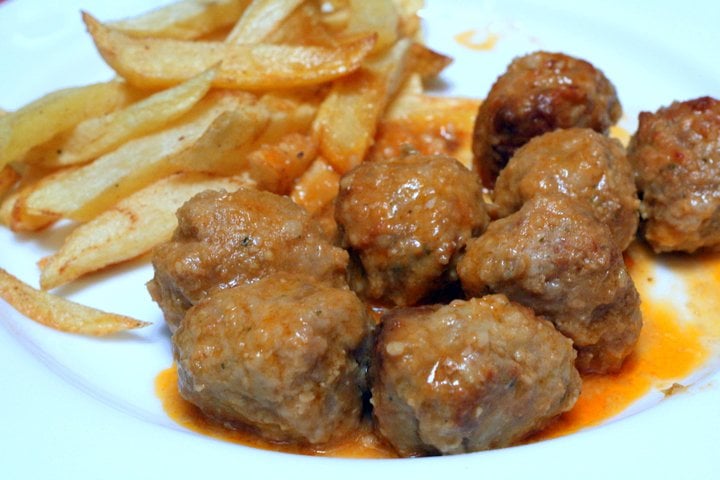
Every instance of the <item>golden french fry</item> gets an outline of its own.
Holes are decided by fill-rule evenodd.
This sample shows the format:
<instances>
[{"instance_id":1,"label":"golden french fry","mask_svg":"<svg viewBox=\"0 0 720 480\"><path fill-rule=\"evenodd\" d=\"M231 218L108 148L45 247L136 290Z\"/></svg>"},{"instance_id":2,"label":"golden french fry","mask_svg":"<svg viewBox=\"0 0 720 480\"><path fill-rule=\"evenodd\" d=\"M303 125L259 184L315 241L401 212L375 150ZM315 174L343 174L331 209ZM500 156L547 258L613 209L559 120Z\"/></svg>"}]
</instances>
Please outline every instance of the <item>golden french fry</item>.
<instances>
[{"instance_id":1,"label":"golden french fry","mask_svg":"<svg viewBox=\"0 0 720 480\"><path fill-rule=\"evenodd\" d=\"M380 52L386 49L395 43L398 39L398 13L392 0L348 0L349 15L348 22L344 34L354 34L370 32L375 32L378 36L378 40L373 49L373 52Z\"/></svg>"},{"instance_id":2,"label":"golden french fry","mask_svg":"<svg viewBox=\"0 0 720 480\"><path fill-rule=\"evenodd\" d=\"M189 111L209 90L217 69L213 68L177 86L154 94L121 110L116 111L102 117L92 118L80 123L70 132L62 137L59 143L53 142L53 149L45 154L42 164L48 166L65 166L85 163L118 147L129 140L152 133L167 125Z\"/></svg>"},{"instance_id":3,"label":"golden french fry","mask_svg":"<svg viewBox=\"0 0 720 480\"><path fill-rule=\"evenodd\" d=\"M105 312L67 300L63 298L34 288L26 284L0 267L0 297L7 302L20 313L41 324L59 330L67 332L101 336L150 325L148 323L120 315Z\"/></svg>"},{"instance_id":4,"label":"golden french fry","mask_svg":"<svg viewBox=\"0 0 720 480\"><path fill-rule=\"evenodd\" d=\"M307 132L315 116L316 108L313 104L279 94L266 94L255 104L241 104L231 111L225 112L216 119L192 147L172 160L178 170L211 172L224 175L234 175L247 171L249 154L264 144L273 144L292 133Z\"/></svg>"},{"instance_id":5,"label":"golden french fry","mask_svg":"<svg viewBox=\"0 0 720 480\"><path fill-rule=\"evenodd\" d=\"M334 82L333 88L321 106L313 125L313 130L319 145L320 153L338 172L343 173L362 162L367 151L372 143L378 122L391 97L397 90L408 73L407 67L411 43L410 39L402 39L378 58L365 64L362 69L350 76Z\"/></svg>"},{"instance_id":6,"label":"golden french fry","mask_svg":"<svg viewBox=\"0 0 720 480\"><path fill-rule=\"evenodd\" d=\"M14 186L19 179L20 175L11 165L6 165L0 169L0 198L3 198L8 191Z\"/></svg>"},{"instance_id":7,"label":"golden french fry","mask_svg":"<svg viewBox=\"0 0 720 480\"><path fill-rule=\"evenodd\" d=\"M424 78L434 77L438 75L452 62L452 58L430 49L425 46L418 43L412 44L410 70L419 74Z\"/></svg>"},{"instance_id":8,"label":"golden french fry","mask_svg":"<svg viewBox=\"0 0 720 480\"><path fill-rule=\"evenodd\" d=\"M263 42L277 44L302 45L318 45L329 46L334 45L337 41L336 36L327 27L324 21L318 2L308 2L306 1L297 8L274 30L267 35Z\"/></svg>"},{"instance_id":9,"label":"golden french fry","mask_svg":"<svg viewBox=\"0 0 720 480\"><path fill-rule=\"evenodd\" d=\"M240 18L231 31L226 40L228 43L241 44L257 43L265 41L268 35L278 28L283 22L304 0L254 0L247 7Z\"/></svg>"},{"instance_id":10,"label":"golden french fry","mask_svg":"<svg viewBox=\"0 0 720 480\"><path fill-rule=\"evenodd\" d=\"M290 196L294 202L303 207L311 214L315 214L336 197L339 189L340 175L327 163L322 158L318 158L296 182L293 188Z\"/></svg>"},{"instance_id":11,"label":"golden french fry","mask_svg":"<svg viewBox=\"0 0 720 480\"><path fill-rule=\"evenodd\" d=\"M176 84L213 66L220 63L219 71L213 82L213 86L251 90L280 89L318 84L344 76L358 68L375 45L376 35L369 35L341 44L334 48L261 44L237 45L224 42L198 42L164 39L137 39L106 27L87 13L83 13L83 18L99 52L110 66L130 83L144 88L165 87Z\"/></svg>"},{"instance_id":12,"label":"golden french fry","mask_svg":"<svg viewBox=\"0 0 720 480\"><path fill-rule=\"evenodd\" d=\"M398 28L400 36L405 37L412 38L418 41L422 41L422 37L421 22L419 12L424 6L424 0L393 0L394 4L399 16Z\"/></svg>"},{"instance_id":13,"label":"golden french fry","mask_svg":"<svg viewBox=\"0 0 720 480\"><path fill-rule=\"evenodd\" d=\"M0 116L0 167L19 159L33 147L49 140L59 133L73 127L78 123L89 118L107 114L130 103L138 98L138 91L123 82L114 81L80 87L70 88L52 92L14 112Z\"/></svg>"},{"instance_id":14,"label":"golden french fry","mask_svg":"<svg viewBox=\"0 0 720 480\"><path fill-rule=\"evenodd\" d=\"M217 149L213 151L209 139L204 139L205 143L200 142L204 136L210 136L214 142L231 141L222 138L213 131L209 135L210 127L224 113L239 113L241 101L239 96L216 94L205 98L175 127L128 142L118 149L103 156L91 163L84 165L61 177L59 181L47 182L30 192L21 204L29 215L56 215L86 222L124 197L163 177L180 170L193 168L192 162L205 162L195 169L200 170L216 157L228 153ZM252 129L260 126L246 125L247 130L238 133L243 139L252 138L255 133ZM257 121L257 114L245 122ZM201 151L209 158L203 158L197 151ZM264 124L261 118L257 125ZM227 135L232 133L222 130Z\"/></svg>"},{"instance_id":15,"label":"golden french fry","mask_svg":"<svg viewBox=\"0 0 720 480\"><path fill-rule=\"evenodd\" d=\"M47 290L70 282L88 273L140 256L171 237L177 225L176 210L194 195L208 189L233 191L242 186L252 186L251 181L238 177L222 177L201 173L180 173L160 180L122 200L116 205L85 224L78 226L65 240L61 248L56 253L39 261L41 269L40 286Z\"/></svg>"},{"instance_id":16,"label":"golden french fry","mask_svg":"<svg viewBox=\"0 0 720 480\"><path fill-rule=\"evenodd\" d=\"M27 198L37 189L41 189L50 184L62 181L72 174L74 169L70 168L69 169L59 170L46 175L39 175L37 181L29 181L20 188L11 209L8 224L11 230L18 232L30 232L43 230L52 224L60 218L59 214L52 212L31 212L26 207Z\"/></svg>"},{"instance_id":17,"label":"golden french fry","mask_svg":"<svg viewBox=\"0 0 720 480\"><path fill-rule=\"evenodd\" d=\"M294 133L288 135L276 142L263 145L258 149L250 153L247 157L250 177L257 182L258 188L280 194L288 194L296 178L302 174L314 160L316 153L316 145L308 135Z\"/></svg>"},{"instance_id":18,"label":"golden french fry","mask_svg":"<svg viewBox=\"0 0 720 480\"><path fill-rule=\"evenodd\" d=\"M251 0L184 0L148 12L135 17L108 24L114 29L135 37L150 37L184 39L191 39L198 38L218 30L235 24Z\"/></svg>"},{"instance_id":19,"label":"golden french fry","mask_svg":"<svg viewBox=\"0 0 720 480\"><path fill-rule=\"evenodd\" d=\"M5 195L0 204L0 224L10 227L11 222L12 218L12 213L17 200L19 196L19 191L13 191Z\"/></svg>"},{"instance_id":20,"label":"golden french fry","mask_svg":"<svg viewBox=\"0 0 720 480\"><path fill-rule=\"evenodd\" d=\"M259 101L259 105L266 108L270 116L270 120L265 131L257 143L271 143L279 140L292 133L306 133L310 128L317 113L319 100L313 98L307 99L290 97L275 93L271 93L263 96Z\"/></svg>"}]
</instances>

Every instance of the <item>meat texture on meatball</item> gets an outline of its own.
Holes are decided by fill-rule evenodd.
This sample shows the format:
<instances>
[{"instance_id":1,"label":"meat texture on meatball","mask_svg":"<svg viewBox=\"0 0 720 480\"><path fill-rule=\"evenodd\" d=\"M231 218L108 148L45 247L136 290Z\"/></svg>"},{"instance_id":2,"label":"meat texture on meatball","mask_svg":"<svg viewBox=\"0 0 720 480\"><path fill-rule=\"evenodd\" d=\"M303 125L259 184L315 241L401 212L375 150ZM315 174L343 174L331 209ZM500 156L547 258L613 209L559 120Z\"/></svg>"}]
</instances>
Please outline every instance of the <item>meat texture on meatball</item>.
<instances>
[{"instance_id":1,"label":"meat texture on meatball","mask_svg":"<svg viewBox=\"0 0 720 480\"><path fill-rule=\"evenodd\" d=\"M445 306L432 306L398 309L384 318L374 352L371 374L373 414L378 431L403 456L455 454L510 446L545 426L555 417L573 406L579 394L581 381L574 364L576 354L571 341L555 330L551 323L535 316L530 309L509 301L504 295L491 295L479 299L457 300Z\"/></svg>"},{"instance_id":2,"label":"meat texture on meatball","mask_svg":"<svg viewBox=\"0 0 720 480\"><path fill-rule=\"evenodd\" d=\"M632 169L620 142L589 129L579 128L557 130L535 137L518 150L498 176L493 195L500 216L504 217L516 211L528 200L536 196L557 193L574 197L589 206L597 219L609 227L616 244L621 250L625 250L636 236L639 203Z\"/></svg>"},{"instance_id":3,"label":"meat texture on meatball","mask_svg":"<svg viewBox=\"0 0 720 480\"><path fill-rule=\"evenodd\" d=\"M474 165L486 186L492 187L499 172L518 148L534 137L555 129L575 127L590 128L604 134L621 116L621 106L614 87L604 74L587 61L563 54L539 51L514 59L510 64L505 73L498 78L478 110L473 136Z\"/></svg>"},{"instance_id":4,"label":"meat texture on meatball","mask_svg":"<svg viewBox=\"0 0 720 480\"><path fill-rule=\"evenodd\" d=\"M367 356L370 352L370 335L373 324L363 304L350 289L333 287L309 277L280 273L265 277L254 283L216 291L188 311L185 319L172 337L173 348L178 370L180 394L198 407L207 415L229 426L249 428L270 441L318 445L337 440L357 429L362 416L362 397L366 384Z\"/></svg>"},{"instance_id":5,"label":"meat texture on meatball","mask_svg":"<svg viewBox=\"0 0 720 480\"><path fill-rule=\"evenodd\" d=\"M640 112L638 129L632 138L628 150L628 156L636 172L636 182L642 198L641 210L643 236L656 252L678 251L693 252L699 249L720 251L720 101L709 96L681 102L675 102L654 112Z\"/></svg>"},{"instance_id":6,"label":"meat texture on meatball","mask_svg":"<svg viewBox=\"0 0 720 480\"><path fill-rule=\"evenodd\" d=\"M351 287L367 300L392 305L414 305L428 295L456 279L455 264L467 241L482 232L489 221L482 195L482 188L475 174L451 157L410 155L387 161L363 163L349 172L341 179L335 214L343 245L349 249L351 260L349 279Z\"/></svg>"},{"instance_id":7,"label":"meat texture on meatball","mask_svg":"<svg viewBox=\"0 0 720 480\"><path fill-rule=\"evenodd\" d=\"M153 253L154 278L147 285L152 298L160 305L171 331L176 328L189 308L217 288L225 288L246 282L252 282L271 273L285 271L305 274L336 285L344 285L348 258L345 251L329 243L307 213L288 198L266 192L244 188L232 193L213 191L200 193L184 204L177 212L178 226L171 240L157 247Z\"/></svg>"},{"instance_id":8,"label":"meat texture on meatball","mask_svg":"<svg viewBox=\"0 0 720 480\"><path fill-rule=\"evenodd\" d=\"M471 296L480 296L490 292L504 293L512 300L527 306L554 323L558 330L573 340L578 356L576 364L581 372L607 373L617 371L636 344L642 324L639 295L625 267L621 251L614 243L606 226L596 220L588 209L576 200L559 194L532 198L518 212L492 223L483 235L469 243L466 254L457 267L464 290Z\"/></svg>"}]
</instances>

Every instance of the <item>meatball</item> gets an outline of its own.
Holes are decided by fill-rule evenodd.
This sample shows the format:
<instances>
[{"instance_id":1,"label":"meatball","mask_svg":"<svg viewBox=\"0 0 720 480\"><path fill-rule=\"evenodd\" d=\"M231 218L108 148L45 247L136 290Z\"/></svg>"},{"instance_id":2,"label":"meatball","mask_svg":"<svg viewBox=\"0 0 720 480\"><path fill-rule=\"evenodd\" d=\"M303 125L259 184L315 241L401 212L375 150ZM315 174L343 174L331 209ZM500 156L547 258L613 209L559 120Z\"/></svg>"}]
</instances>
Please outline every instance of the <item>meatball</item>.
<instances>
[{"instance_id":1,"label":"meatball","mask_svg":"<svg viewBox=\"0 0 720 480\"><path fill-rule=\"evenodd\" d=\"M154 249L152 260L155 274L147 286L151 296L160 306L171 331L177 327L188 309L215 288L225 288L246 282L252 282L273 272L290 271L309 275L335 285L344 285L347 262L347 252L330 244L304 210L286 197L251 189L241 189L233 193L206 191L195 196L178 210L178 226L171 240Z\"/></svg>"},{"instance_id":2,"label":"meatball","mask_svg":"<svg viewBox=\"0 0 720 480\"><path fill-rule=\"evenodd\" d=\"M586 61L559 53L551 53L539 51L514 59L504 74L497 79L478 111L473 136L474 165L486 186L492 187L499 172L518 148L535 136L560 128L583 127L604 133L618 120L621 114L621 107L614 87L602 72Z\"/></svg>"},{"instance_id":3,"label":"meatball","mask_svg":"<svg viewBox=\"0 0 720 480\"><path fill-rule=\"evenodd\" d=\"M518 150L498 176L494 192L494 200L500 216L506 216L516 211L530 198L551 193L559 193L579 199L591 207L596 219L608 226L615 242L621 250L625 250L635 237L638 224L638 211L639 203L632 169L620 142L600 134L590 129L571 128L553 131L534 138Z\"/></svg>"},{"instance_id":4,"label":"meatball","mask_svg":"<svg viewBox=\"0 0 720 480\"><path fill-rule=\"evenodd\" d=\"M371 370L373 415L380 434L388 440L401 455L454 454L509 446L547 425L554 417L572 407L579 394L581 382L574 364L576 354L571 341L555 330L551 323L535 316L531 310L508 300L504 295L492 295L479 299L457 300L446 306L431 306L399 309L386 316L375 348Z\"/></svg>"},{"instance_id":5,"label":"meatball","mask_svg":"<svg viewBox=\"0 0 720 480\"><path fill-rule=\"evenodd\" d=\"M709 96L683 102L674 102L669 107L661 108L656 113L640 112L638 130L632 138L628 150L628 157L636 171L636 180L641 197L642 234L656 252L677 251L692 252L699 249L720 251L720 101Z\"/></svg>"},{"instance_id":6,"label":"meatball","mask_svg":"<svg viewBox=\"0 0 720 480\"><path fill-rule=\"evenodd\" d=\"M351 287L364 298L371 301L391 305L411 305L456 279L455 264L468 239L481 233L489 221L482 196L482 188L476 176L455 159L443 156L411 155L387 161L363 163L348 173L341 179L335 214L343 245L349 249L351 260L349 279Z\"/></svg>"},{"instance_id":7,"label":"meatball","mask_svg":"<svg viewBox=\"0 0 720 480\"><path fill-rule=\"evenodd\" d=\"M253 283L215 291L188 311L185 319L172 337L173 349L178 368L180 393L186 399L199 407L206 415L230 426L252 429L267 440L302 444L323 444L343 437L358 428L361 418L367 361L361 357L369 355L369 336L373 324L363 304L351 290L328 286L312 278L280 273L263 278Z\"/></svg>"},{"instance_id":8,"label":"meatball","mask_svg":"<svg viewBox=\"0 0 720 480\"><path fill-rule=\"evenodd\" d=\"M492 223L483 235L469 243L466 254L458 265L458 272L464 289L469 295L478 296L491 292L504 293L512 300L527 306L554 323L558 330L573 340L578 356L576 364L581 372L607 373L617 371L636 344L642 324L639 295L625 267L621 251L614 243L606 226L595 219L590 211L576 200L559 194L532 198L516 213Z\"/></svg>"}]
</instances>

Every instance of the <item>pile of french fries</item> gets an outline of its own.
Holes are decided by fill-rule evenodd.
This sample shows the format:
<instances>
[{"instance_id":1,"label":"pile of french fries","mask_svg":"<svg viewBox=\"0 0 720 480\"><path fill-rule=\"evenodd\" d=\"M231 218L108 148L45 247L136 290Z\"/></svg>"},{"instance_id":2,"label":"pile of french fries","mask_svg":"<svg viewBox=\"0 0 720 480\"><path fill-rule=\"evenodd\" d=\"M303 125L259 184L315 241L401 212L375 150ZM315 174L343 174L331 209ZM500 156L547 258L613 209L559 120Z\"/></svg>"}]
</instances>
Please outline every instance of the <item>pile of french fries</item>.
<instances>
[{"instance_id":1,"label":"pile of french fries","mask_svg":"<svg viewBox=\"0 0 720 480\"><path fill-rule=\"evenodd\" d=\"M422 0L184 0L127 20L102 23L88 13L81 14L100 55L118 76L107 82L55 91L23 107L0 115L0 222L16 232L39 232L62 220L77 224L57 252L39 261L41 291L30 287L0 270L0 296L31 318L59 329L90 334L108 334L145 324L122 316L96 312L45 292L95 271L142 255L171 237L177 223L174 211L192 196L206 189L234 190L246 185L288 195L312 213L320 210L335 198L339 176L367 158L380 125L387 115L402 116L402 109L454 109L452 101L423 103L422 79L438 75L451 59L422 46L418 13Z\"/></svg>"}]
</instances>

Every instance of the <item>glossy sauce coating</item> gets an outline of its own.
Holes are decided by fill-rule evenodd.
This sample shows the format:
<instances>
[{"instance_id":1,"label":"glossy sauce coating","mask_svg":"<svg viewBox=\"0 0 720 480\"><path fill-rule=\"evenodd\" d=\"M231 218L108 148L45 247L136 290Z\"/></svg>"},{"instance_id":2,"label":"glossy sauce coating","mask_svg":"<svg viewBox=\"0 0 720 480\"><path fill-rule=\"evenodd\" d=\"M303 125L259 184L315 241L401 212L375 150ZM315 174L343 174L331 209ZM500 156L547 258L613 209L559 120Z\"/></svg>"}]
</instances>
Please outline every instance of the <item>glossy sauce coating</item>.
<instances>
[{"instance_id":1,"label":"glossy sauce coating","mask_svg":"<svg viewBox=\"0 0 720 480\"><path fill-rule=\"evenodd\" d=\"M171 330L175 330L188 309L215 289L232 287L241 283L249 283L276 272L304 273L334 285L343 285L347 260L347 253L329 243L307 213L288 198L254 189L240 189L233 193L209 191L196 195L177 211L178 226L171 240L154 249L152 261L156 276L147 284L151 295L160 306Z\"/></svg>"},{"instance_id":2,"label":"glossy sauce coating","mask_svg":"<svg viewBox=\"0 0 720 480\"><path fill-rule=\"evenodd\" d=\"M634 285L623 264L621 251L615 244L607 227L595 219L591 211L582 203L570 197L556 194L531 198L520 210L491 224L483 235L470 242L466 253L457 267L465 293L472 296L481 296L487 293L504 293L512 300L531 308L554 323L558 330L573 340L578 353L577 366L582 373L605 373L619 370L623 361L631 352L637 340L642 323L639 307L640 300Z\"/></svg>"},{"instance_id":3,"label":"glossy sauce coating","mask_svg":"<svg viewBox=\"0 0 720 480\"><path fill-rule=\"evenodd\" d=\"M578 199L591 209L596 219L608 226L617 246L622 250L626 249L635 238L639 219L638 212L639 204L631 166L626 157L624 148L619 141L605 136L590 129L572 128L557 130L535 137L518 150L498 176L493 195L494 202L498 207L500 218L516 211L528 200L536 196L556 193Z\"/></svg>"},{"instance_id":4,"label":"glossy sauce coating","mask_svg":"<svg viewBox=\"0 0 720 480\"><path fill-rule=\"evenodd\" d=\"M643 235L656 252L679 251L692 252L703 248L716 250L720 248L720 101L710 97L703 97L683 102L676 102L655 112L642 112L639 116L639 126L628 147L628 157L635 168L637 185L642 195Z\"/></svg>"},{"instance_id":5,"label":"glossy sauce coating","mask_svg":"<svg viewBox=\"0 0 720 480\"><path fill-rule=\"evenodd\" d=\"M530 309L509 301L504 295L490 295L479 299L457 300L443 306L396 309L384 317L371 364L372 411L380 433L404 456L463 453L510 446L548 424L555 416L573 407L580 390L580 377L574 366L576 354L569 339L558 332L549 321L537 317Z\"/></svg>"},{"instance_id":6,"label":"glossy sauce coating","mask_svg":"<svg viewBox=\"0 0 720 480\"><path fill-rule=\"evenodd\" d=\"M216 291L190 309L172 339L174 357L178 365L180 394L211 417L225 424L251 429L262 437L272 441L322 445L357 430L362 414L362 397L365 386L366 357L373 324L364 304L348 289L328 286L311 277L280 273L264 277L256 282Z\"/></svg>"},{"instance_id":7,"label":"glossy sauce coating","mask_svg":"<svg viewBox=\"0 0 720 480\"><path fill-rule=\"evenodd\" d=\"M489 220L482 195L482 188L476 176L453 158L441 156L410 155L392 160L363 163L342 177L334 215L339 228L342 245L347 248L351 255L350 286L364 299L382 304L404 306L417 304L426 296L442 288L456 280L455 265L468 240L484 231Z\"/></svg>"},{"instance_id":8,"label":"glossy sauce coating","mask_svg":"<svg viewBox=\"0 0 720 480\"><path fill-rule=\"evenodd\" d=\"M498 174L517 149L534 137L556 129L576 127L589 128L605 134L621 115L621 107L614 87L601 71L585 60L563 54L539 51L514 59L503 74L496 80L486 98L479 108L473 134L474 165L481 177L485 186L492 187Z\"/></svg>"}]
</instances>

